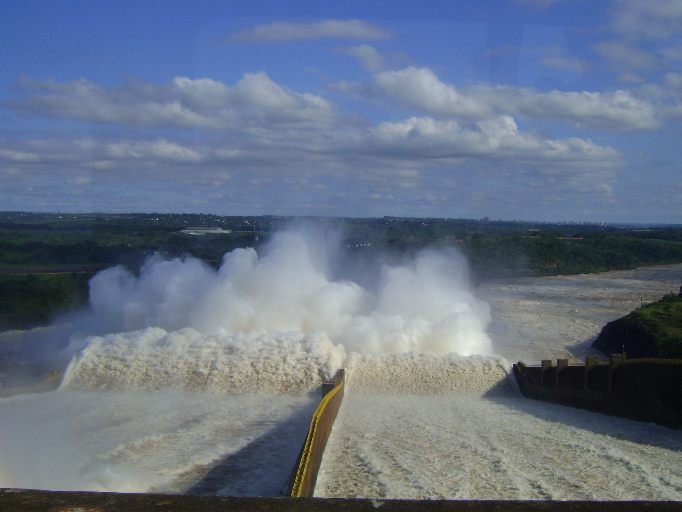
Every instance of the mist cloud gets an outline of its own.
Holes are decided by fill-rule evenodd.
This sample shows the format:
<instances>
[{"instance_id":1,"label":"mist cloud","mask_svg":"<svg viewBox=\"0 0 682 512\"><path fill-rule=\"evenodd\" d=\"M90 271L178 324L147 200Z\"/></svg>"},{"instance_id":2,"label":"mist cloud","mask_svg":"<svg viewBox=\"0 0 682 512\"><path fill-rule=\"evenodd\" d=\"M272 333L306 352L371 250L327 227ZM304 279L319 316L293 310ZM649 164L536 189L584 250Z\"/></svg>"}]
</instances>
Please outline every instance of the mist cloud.
<instances>
[{"instance_id":1,"label":"mist cloud","mask_svg":"<svg viewBox=\"0 0 682 512\"><path fill-rule=\"evenodd\" d=\"M203 353L201 347L222 346L257 360L266 346L283 357L304 360L311 357L329 373L340 367L347 353L447 352L465 356L492 353L492 346L485 330L490 319L488 305L476 298L470 288L466 260L454 251L425 250L400 264L365 263L366 273L380 269L379 277L364 275L363 266L345 267L339 262L339 237L327 232L298 228L276 234L261 255L251 248L238 249L226 254L219 269L215 270L195 258L174 259L150 258L136 276L119 266L98 273L90 282L90 310L73 323L82 332L71 337L66 356L81 350L107 350L108 367L121 359L140 358L139 350L155 361L178 357L194 346L194 361L206 360L206 368L216 365L218 360L213 352ZM158 353L173 347L163 358Z\"/></svg>"}]
</instances>

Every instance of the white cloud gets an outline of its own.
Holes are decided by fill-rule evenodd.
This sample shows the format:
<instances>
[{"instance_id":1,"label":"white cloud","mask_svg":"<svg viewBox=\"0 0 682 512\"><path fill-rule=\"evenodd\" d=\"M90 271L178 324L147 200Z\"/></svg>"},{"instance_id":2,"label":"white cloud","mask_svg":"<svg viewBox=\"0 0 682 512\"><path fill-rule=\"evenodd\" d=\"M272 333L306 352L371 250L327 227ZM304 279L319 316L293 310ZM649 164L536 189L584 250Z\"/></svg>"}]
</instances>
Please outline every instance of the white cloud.
<instances>
[{"instance_id":1,"label":"white cloud","mask_svg":"<svg viewBox=\"0 0 682 512\"><path fill-rule=\"evenodd\" d=\"M612 30L630 39L659 39L675 34L679 35L682 31L682 3L678 0L617 0L613 8Z\"/></svg>"},{"instance_id":2,"label":"white cloud","mask_svg":"<svg viewBox=\"0 0 682 512\"><path fill-rule=\"evenodd\" d=\"M598 43L595 47L597 53L616 64L619 69L628 69L632 68L639 69L647 69L655 67L657 64L656 58L652 53L645 50L628 41L612 40Z\"/></svg>"},{"instance_id":3,"label":"white cloud","mask_svg":"<svg viewBox=\"0 0 682 512\"><path fill-rule=\"evenodd\" d=\"M459 165L462 161L519 162L541 169L558 165L575 165L579 174L604 165L613 167L620 157L615 150L578 138L557 139L521 132L512 116L517 114L535 117L562 117L577 121L630 124L652 122L650 113L626 92L605 93L541 93L524 89L482 86L461 91L443 82L428 68L410 68L376 74L376 89L407 106L430 115L374 124L336 113L327 100L312 94L294 92L271 81L264 73L247 74L233 87L214 80L177 77L165 86L136 81L117 87L103 87L85 80L70 82L25 82L23 95L14 101L15 108L49 116L150 129L151 138L74 139L70 142L45 140L0 147L0 158L9 162L42 165L61 161L76 169L89 169L95 172L121 172L122 168L148 172L172 168L179 174L190 165L193 172L212 176L243 172L264 173L299 168L338 172L364 173L366 169L428 168L434 165ZM177 135L154 136L157 129L205 128L203 136L183 139Z\"/></svg>"},{"instance_id":4,"label":"white cloud","mask_svg":"<svg viewBox=\"0 0 682 512\"><path fill-rule=\"evenodd\" d=\"M363 44L360 45L344 48L340 50L341 52L355 57L362 65L366 69L373 72L377 72L384 68L384 58L378 50L370 45Z\"/></svg>"},{"instance_id":5,"label":"white cloud","mask_svg":"<svg viewBox=\"0 0 682 512\"><path fill-rule=\"evenodd\" d=\"M359 179L378 174L389 174L402 181L415 179L417 171L446 166L454 175L462 172L463 166L488 163L499 168L499 172L513 172L520 164L540 177L549 170L564 169L571 175L589 179L593 175L604 181L604 169L610 177L620 158L616 151L579 138L555 139L522 132L510 116L496 116L474 122L463 123L426 117L416 117L364 126L340 120L333 132L315 130L244 133L237 137L186 141L161 137L140 140L87 138L37 140L14 144L7 143L0 145L0 161L5 160L20 170L42 174L48 169L63 169L80 176L86 171L92 173L94 183L101 181L95 176L118 176L123 180L144 176L162 183L201 179L210 181L220 177L248 177L324 175L355 176Z\"/></svg>"},{"instance_id":6,"label":"white cloud","mask_svg":"<svg viewBox=\"0 0 682 512\"><path fill-rule=\"evenodd\" d=\"M608 39L596 44L594 49L610 66L612 71L624 81L636 81L643 82L647 79L652 79L653 74L677 66L682 55L682 2L678 0L615 0L611 9L611 18L608 28ZM646 71L650 76L642 76Z\"/></svg>"},{"instance_id":7,"label":"white cloud","mask_svg":"<svg viewBox=\"0 0 682 512\"><path fill-rule=\"evenodd\" d=\"M353 19L349 20L326 20L314 22L288 22L280 21L261 25L232 34L229 39L236 42L252 42L263 43L322 39L326 38L356 40L376 40L385 39L391 35L388 31L377 25L362 20Z\"/></svg>"},{"instance_id":8,"label":"white cloud","mask_svg":"<svg viewBox=\"0 0 682 512\"><path fill-rule=\"evenodd\" d=\"M485 102L473 96L460 93L454 86L444 83L428 68L407 67L401 70L383 72L375 75L375 82L382 91L402 104L435 114L474 117L484 116L490 114L490 108Z\"/></svg>"},{"instance_id":9,"label":"white cloud","mask_svg":"<svg viewBox=\"0 0 682 512\"><path fill-rule=\"evenodd\" d=\"M132 81L119 86L104 86L85 80L64 83L23 81L11 105L17 110L50 117L115 125L105 133L84 138L80 129L39 140L0 141L0 161L18 172L8 177L16 195L48 176L79 184L80 191L104 190L109 182L138 193L138 179L153 188L180 190L189 187L206 187L203 195L218 194L267 212L275 193L284 202L300 194L286 183L310 178L304 198L334 189L334 179L356 184L365 179L391 182L393 188L418 188L417 183L426 172L457 178L459 183L478 182L482 176L520 176L562 190L594 190L597 184L611 184L621 157L615 150L582 138L558 138L522 130L508 109L541 117L565 101L572 105L576 100L564 95L559 97L511 88L475 87L463 91L442 81L428 68L408 68L398 71L379 73L372 88L422 114L375 121L337 111L325 98L306 92L295 92L272 81L265 73L246 74L233 86L215 80L178 77L165 84ZM604 98L597 97L585 102L586 115L594 116ZM609 100L632 110L629 96ZM255 182L281 184L256 187ZM91 181L77 180L86 175Z\"/></svg>"},{"instance_id":10,"label":"white cloud","mask_svg":"<svg viewBox=\"0 0 682 512\"><path fill-rule=\"evenodd\" d=\"M572 92L557 91L541 92L526 88L498 87L487 87L479 89L481 95L486 98L499 111L507 110L511 113L529 117L566 120L581 126L593 126L619 130L653 129L659 127L661 123L654 105L626 90L619 90L603 92Z\"/></svg>"},{"instance_id":11,"label":"white cloud","mask_svg":"<svg viewBox=\"0 0 682 512\"><path fill-rule=\"evenodd\" d=\"M188 163L197 162L201 159L201 155L197 151L174 142L169 141L165 139L160 139L152 141L135 141L125 140L103 145L99 148L105 159L109 160L113 159L126 160L150 160L164 162L173 162ZM92 146L90 143L85 145Z\"/></svg>"},{"instance_id":12,"label":"white cloud","mask_svg":"<svg viewBox=\"0 0 682 512\"><path fill-rule=\"evenodd\" d=\"M368 140L368 148L379 150L386 155L424 159L453 160L484 158L498 159L510 162L516 161L542 163L550 166L579 162L596 162L611 165L617 162L619 155L615 150L597 145L588 140L576 138L554 140L520 132L513 118L509 116L499 116L479 121L469 126L463 125L453 120L438 120L428 117L413 117L397 122L383 122L371 130L371 136Z\"/></svg>"},{"instance_id":13,"label":"white cloud","mask_svg":"<svg viewBox=\"0 0 682 512\"><path fill-rule=\"evenodd\" d=\"M9 162L15 162L20 163L35 162L40 161L40 155L30 152L20 150L12 149L4 149L0 148L0 159Z\"/></svg>"},{"instance_id":14,"label":"white cloud","mask_svg":"<svg viewBox=\"0 0 682 512\"><path fill-rule=\"evenodd\" d=\"M217 130L284 122L289 123L321 122L330 118L334 114L329 104L319 96L307 93L297 93L272 81L264 72L246 74L233 87L208 78L194 79L176 76L170 83L161 85L138 81L133 81L117 87L104 87L84 79L68 82L46 81L42 82L24 79L20 82L21 94L10 103L13 109L49 117L66 118L90 122L119 124L128 126L154 128L196 128Z\"/></svg>"},{"instance_id":15,"label":"white cloud","mask_svg":"<svg viewBox=\"0 0 682 512\"><path fill-rule=\"evenodd\" d=\"M476 119L499 114L515 115L534 118L560 119L584 126L595 126L621 130L652 129L661 125L653 104L629 91L621 90L606 92L568 92L558 91L540 92L533 89L502 86L476 86L461 90L440 80L430 69L409 67L402 70L379 73L375 77L375 82L379 90L404 106L437 116Z\"/></svg>"}]
</instances>

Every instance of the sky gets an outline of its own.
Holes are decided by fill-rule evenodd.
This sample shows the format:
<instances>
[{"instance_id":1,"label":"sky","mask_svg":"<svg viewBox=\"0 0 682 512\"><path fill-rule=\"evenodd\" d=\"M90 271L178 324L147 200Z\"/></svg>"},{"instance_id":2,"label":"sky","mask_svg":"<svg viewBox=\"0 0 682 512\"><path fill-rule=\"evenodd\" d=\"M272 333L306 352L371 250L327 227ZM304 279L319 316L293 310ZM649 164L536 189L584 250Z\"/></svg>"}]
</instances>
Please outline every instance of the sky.
<instances>
[{"instance_id":1,"label":"sky","mask_svg":"<svg viewBox=\"0 0 682 512\"><path fill-rule=\"evenodd\" d=\"M682 0L575 0L269 1L0 0L0 210L71 212L197 212L229 215L398 216L606 222L682 223Z\"/></svg>"}]
</instances>

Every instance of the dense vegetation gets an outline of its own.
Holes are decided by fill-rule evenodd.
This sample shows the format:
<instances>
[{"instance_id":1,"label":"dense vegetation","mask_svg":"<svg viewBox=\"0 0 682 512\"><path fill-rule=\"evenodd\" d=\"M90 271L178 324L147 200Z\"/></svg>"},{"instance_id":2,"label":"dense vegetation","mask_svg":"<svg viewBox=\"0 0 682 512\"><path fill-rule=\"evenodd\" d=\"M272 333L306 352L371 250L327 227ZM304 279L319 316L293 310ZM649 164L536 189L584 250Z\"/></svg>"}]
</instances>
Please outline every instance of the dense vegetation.
<instances>
[{"instance_id":1,"label":"dense vegetation","mask_svg":"<svg viewBox=\"0 0 682 512\"><path fill-rule=\"evenodd\" d=\"M50 214L6 212L0 214L0 329L43 323L58 311L84 303L87 296L87 281L97 270L121 263L135 272L150 254L159 252L169 257L193 255L217 267L224 253L238 247L258 246L266 241L271 234L292 222L304 220L272 216L248 217L230 217L191 214ZM328 219L323 222L341 229L349 252L378 252L398 255L433 246L456 247L469 257L476 281L492 277L584 273L658 264L682 262L682 227L635 227L594 224L555 224L459 219L410 219L386 217L379 219ZM219 227L230 233L194 236L181 231L192 226Z\"/></svg>"},{"instance_id":2,"label":"dense vegetation","mask_svg":"<svg viewBox=\"0 0 682 512\"><path fill-rule=\"evenodd\" d=\"M46 324L55 313L85 304L87 300L87 284L92 273L53 273L10 275L0 277L0 330L13 327L25 327L37 324Z\"/></svg>"},{"instance_id":3,"label":"dense vegetation","mask_svg":"<svg viewBox=\"0 0 682 512\"><path fill-rule=\"evenodd\" d=\"M608 354L621 352L624 348L629 357L649 357L682 358L682 295L669 294L659 301L645 306L625 316L606 325L593 345Z\"/></svg>"}]
</instances>

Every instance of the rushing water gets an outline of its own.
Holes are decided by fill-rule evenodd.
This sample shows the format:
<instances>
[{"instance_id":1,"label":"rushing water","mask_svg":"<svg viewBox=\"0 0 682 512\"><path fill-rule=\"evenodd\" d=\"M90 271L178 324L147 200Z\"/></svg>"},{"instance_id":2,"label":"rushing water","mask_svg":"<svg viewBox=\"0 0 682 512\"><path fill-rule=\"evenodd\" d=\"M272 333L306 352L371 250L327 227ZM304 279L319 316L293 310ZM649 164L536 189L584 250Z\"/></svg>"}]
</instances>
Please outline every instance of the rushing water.
<instances>
[{"instance_id":1,"label":"rushing water","mask_svg":"<svg viewBox=\"0 0 682 512\"><path fill-rule=\"evenodd\" d=\"M56 392L0 399L0 487L215 493L237 495L276 495L282 491L302 443L321 381L342 363L348 370L348 390L324 459L317 492L328 496L577 499L682 498L682 433L669 429L518 398L506 376L510 361L521 358L531 363L545 357L584 356L602 324L629 311L643 300L653 300L682 283L682 265L594 275L513 280L487 283L477 293L491 304L492 320L488 332L499 357L425 353L358 354L333 343L327 335L310 332L273 333L263 329L245 334L201 333L193 329L146 327L133 331L90 337L69 363L62 387ZM384 314L354 317L354 330L381 317L386 333L405 327L420 335L451 326L459 334L471 331L462 314L424 326L418 316L401 325Z\"/></svg>"},{"instance_id":2,"label":"rushing water","mask_svg":"<svg viewBox=\"0 0 682 512\"><path fill-rule=\"evenodd\" d=\"M277 495L285 486L303 440L315 401L308 396L161 392L88 392L62 390L51 393L17 396L0 401L2 432L0 439L0 487L131 492L205 492L233 495Z\"/></svg>"},{"instance_id":3,"label":"rushing water","mask_svg":"<svg viewBox=\"0 0 682 512\"><path fill-rule=\"evenodd\" d=\"M682 432L662 427L519 398L511 391L498 390L486 396L460 394L434 395L347 393L326 449L315 495L337 497L488 499L631 499L682 500Z\"/></svg>"},{"instance_id":4,"label":"rushing water","mask_svg":"<svg viewBox=\"0 0 682 512\"><path fill-rule=\"evenodd\" d=\"M490 383L499 379L499 367L491 360L470 361L479 368L461 373L468 385L455 384L444 360L428 369L426 365L412 365L412 372L396 371L389 365L376 365L373 372L355 372L355 381L351 381L326 450L316 492L318 496L390 498L517 499L682 499L682 431L525 399L517 395L509 381L492 388ZM486 283L479 292L491 303L493 320L490 331L496 351L508 358L536 362L543 358L569 357L577 359L594 352L589 345L604 323L625 314L643 301L649 301L678 288L682 278L682 265L597 274L511 280Z\"/></svg>"}]
</instances>

